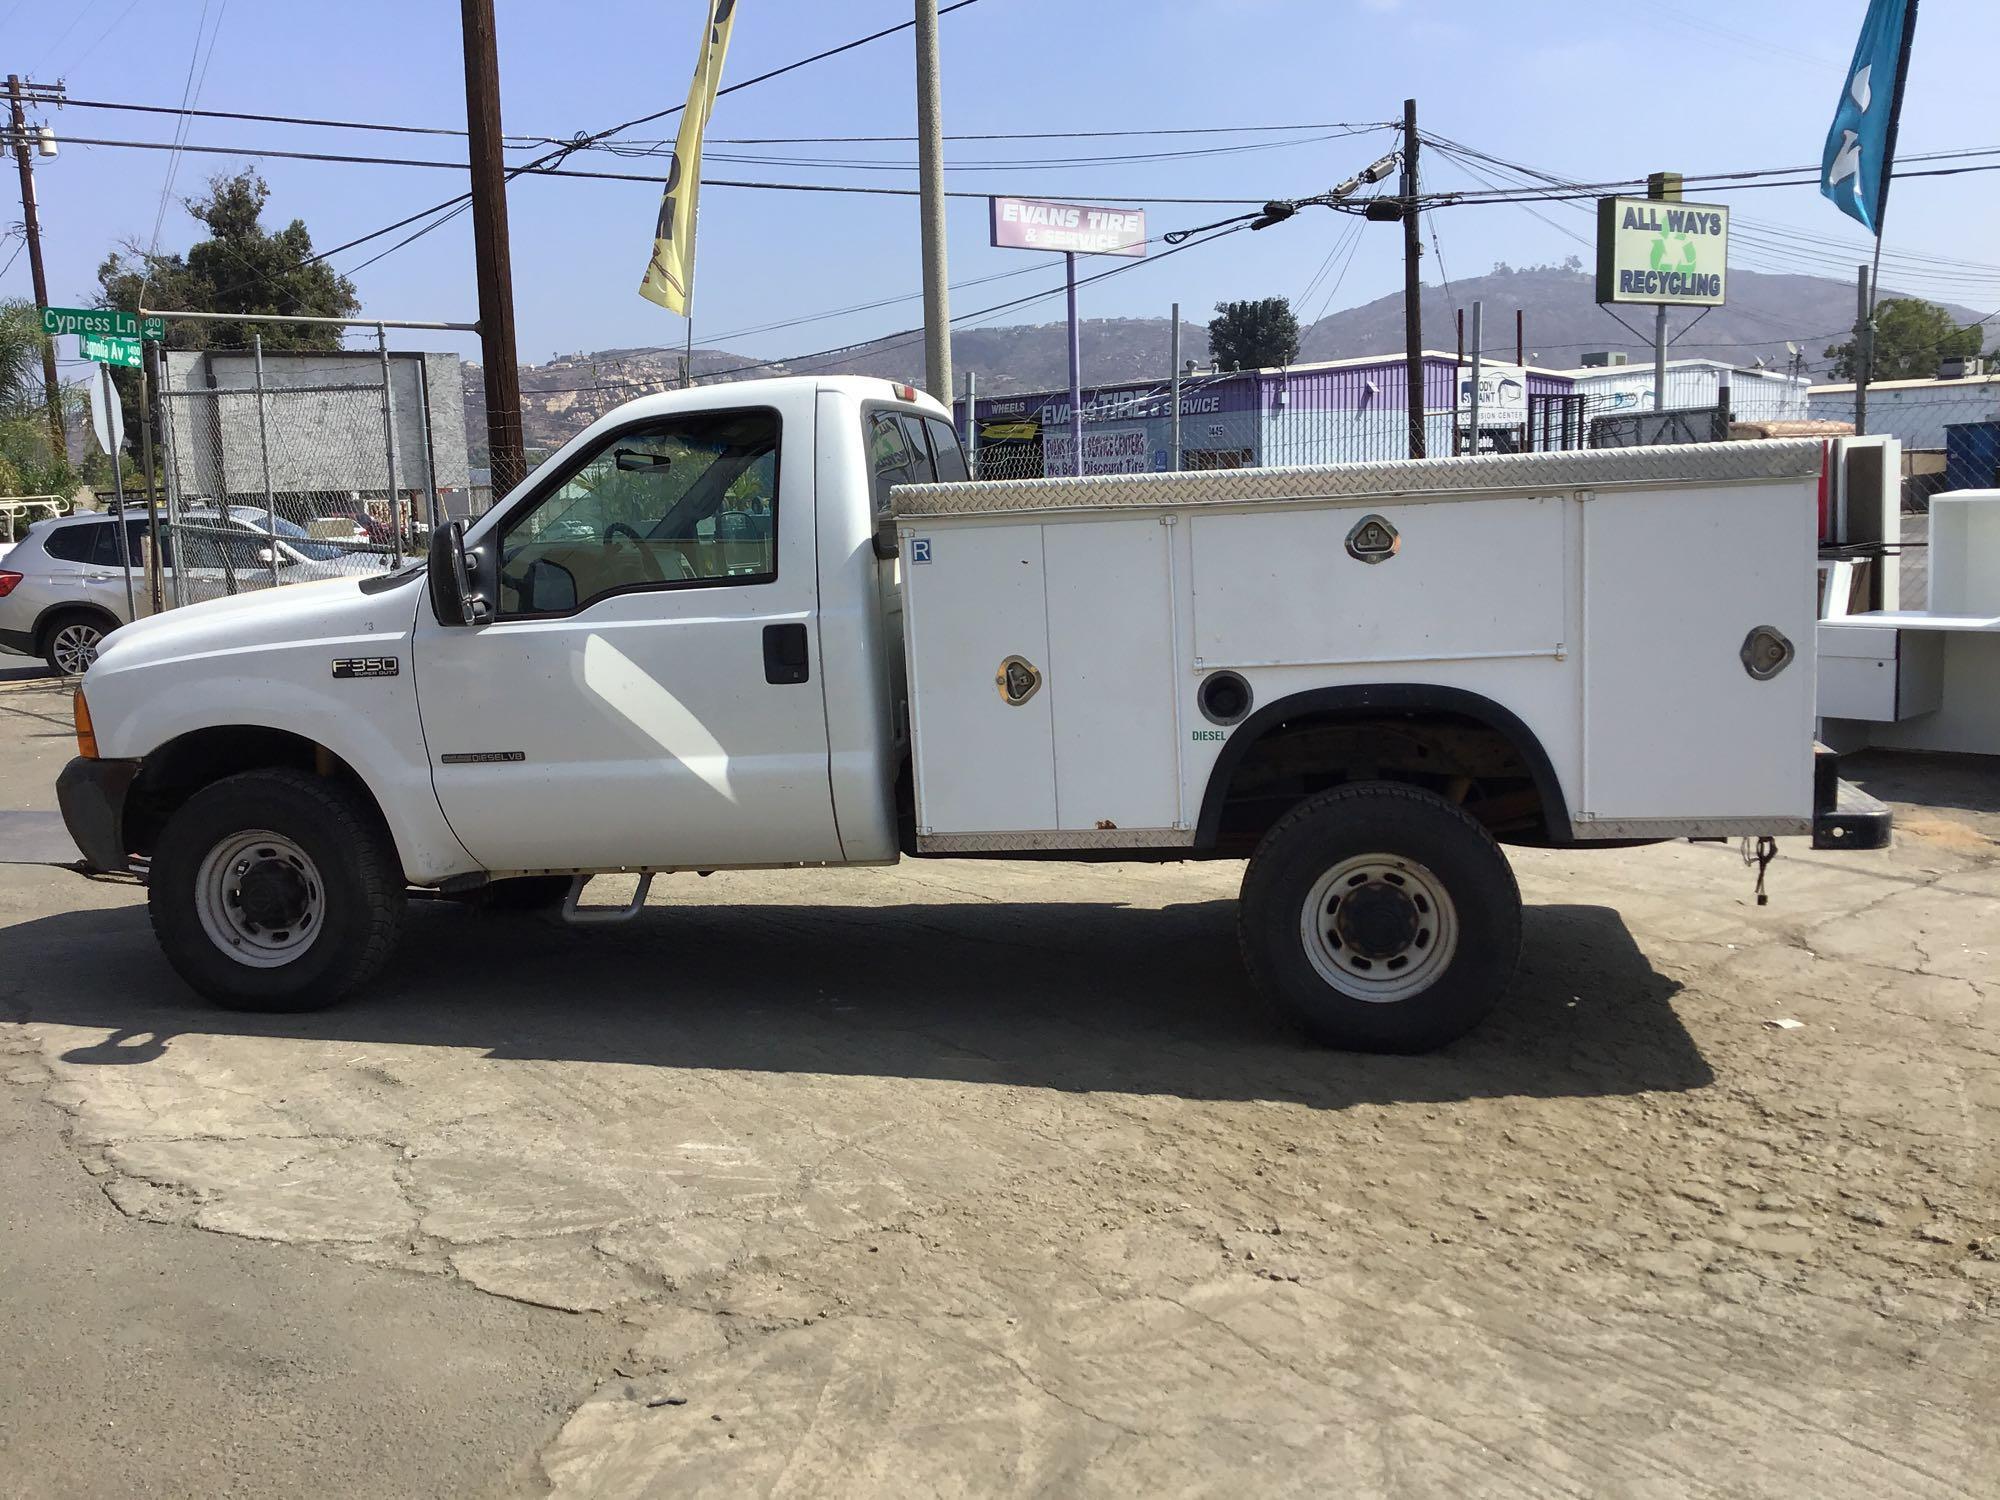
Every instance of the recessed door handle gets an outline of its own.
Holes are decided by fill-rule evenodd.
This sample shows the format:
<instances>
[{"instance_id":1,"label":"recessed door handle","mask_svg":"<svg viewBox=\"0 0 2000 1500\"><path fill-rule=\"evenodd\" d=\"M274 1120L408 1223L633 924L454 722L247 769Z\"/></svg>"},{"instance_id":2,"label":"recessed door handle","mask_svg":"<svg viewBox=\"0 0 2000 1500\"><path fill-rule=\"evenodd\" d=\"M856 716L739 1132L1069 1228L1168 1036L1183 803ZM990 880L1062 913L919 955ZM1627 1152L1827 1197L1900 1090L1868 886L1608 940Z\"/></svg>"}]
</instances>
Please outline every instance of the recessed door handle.
<instances>
[{"instance_id":1,"label":"recessed door handle","mask_svg":"<svg viewBox=\"0 0 2000 1500\"><path fill-rule=\"evenodd\" d=\"M799 622L766 625L763 630L763 651L766 682L773 684L799 684L809 681L809 647L806 624Z\"/></svg>"}]
</instances>

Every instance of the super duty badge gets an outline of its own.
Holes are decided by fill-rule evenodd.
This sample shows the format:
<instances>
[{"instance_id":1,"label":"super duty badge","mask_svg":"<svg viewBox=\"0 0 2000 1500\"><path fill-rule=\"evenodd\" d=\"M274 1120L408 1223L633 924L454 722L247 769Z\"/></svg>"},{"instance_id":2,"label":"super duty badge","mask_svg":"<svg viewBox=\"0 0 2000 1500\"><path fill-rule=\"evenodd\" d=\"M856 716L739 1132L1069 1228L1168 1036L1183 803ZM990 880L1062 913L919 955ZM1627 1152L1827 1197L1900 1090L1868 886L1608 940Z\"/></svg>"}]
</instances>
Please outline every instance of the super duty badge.
<instances>
[{"instance_id":1,"label":"super duty badge","mask_svg":"<svg viewBox=\"0 0 2000 1500\"><path fill-rule=\"evenodd\" d=\"M392 656L336 658L332 660L332 676L337 679L391 677L399 675L399 658Z\"/></svg>"}]
</instances>

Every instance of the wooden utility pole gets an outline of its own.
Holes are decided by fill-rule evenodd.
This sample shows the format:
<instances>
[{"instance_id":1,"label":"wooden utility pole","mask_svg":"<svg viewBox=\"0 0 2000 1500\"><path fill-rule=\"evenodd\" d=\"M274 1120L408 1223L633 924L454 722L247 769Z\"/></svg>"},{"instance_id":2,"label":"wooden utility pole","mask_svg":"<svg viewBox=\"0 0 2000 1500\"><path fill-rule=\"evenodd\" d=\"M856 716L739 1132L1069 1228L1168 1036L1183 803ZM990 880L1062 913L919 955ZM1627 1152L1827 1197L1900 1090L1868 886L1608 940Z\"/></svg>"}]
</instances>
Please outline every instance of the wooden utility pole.
<instances>
[{"instance_id":1,"label":"wooden utility pole","mask_svg":"<svg viewBox=\"0 0 2000 1500\"><path fill-rule=\"evenodd\" d=\"M1420 225L1417 197L1419 139L1416 122L1416 101L1408 98L1403 107L1403 162L1401 184L1404 267L1406 392L1410 458L1426 457L1425 376L1421 334Z\"/></svg>"},{"instance_id":2,"label":"wooden utility pole","mask_svg":"<svg viewBox=\"0 0 2000 1500\"><path fill-rule=\"evenodd\" d=\"M38 309L49 306L31 156L23 103L23 84L18 75L10 74L7 79L11 133L18 166L26 246L29 257L33 292ZM53 457L60 459L66 456L66 438L53 338L44 338L42 351L45 391Z\"/></svg>"},{"instance_id":3,"label":"wooden utility pole","mask_svg":"<svg viewBox=\"0 0 2000 1500\"><path fill-rule=\"evenodd\" d=\"M481 345L492 491L497 501L525 476L500 113L496 36L492 0L461 0L471 188Z\"/></svg>"},{"instance_id":4,"label":"wooden utility pole","mask_svg":"<svg viewBox=\"0 0 2000 1500\"><path fill-rule=\"evenodd\" d=\"M938 40L938 0L916 0L914 25L920 181L920 218L925 324L926 377L928 392L949 408L954 396L951 356ZM1075 330L1072 308L1072 339Z\"/></svg>"}]
</instances>

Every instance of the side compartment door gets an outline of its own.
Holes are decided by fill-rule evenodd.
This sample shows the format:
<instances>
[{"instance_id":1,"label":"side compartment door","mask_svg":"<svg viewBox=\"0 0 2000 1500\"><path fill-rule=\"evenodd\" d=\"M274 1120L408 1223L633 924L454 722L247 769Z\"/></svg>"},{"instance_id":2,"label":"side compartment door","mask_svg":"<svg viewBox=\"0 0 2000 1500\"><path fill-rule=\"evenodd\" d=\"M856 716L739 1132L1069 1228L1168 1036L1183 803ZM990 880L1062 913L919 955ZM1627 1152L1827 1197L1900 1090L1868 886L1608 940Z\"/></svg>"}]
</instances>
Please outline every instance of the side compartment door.
<instances>
[{"instance_id":1,"label":"side compartment door","mask_svg":"<svg viewBox=\"0 0 2000 1500\"><path fill-rule=\"evenodd\" d=\"M767 864L840 860L828 775L828 744L816 639L817 585L813 514L813 403L809 391L775 404L685 412L628 423L581 450L473 535L494 613L485 625L445 627L420 608L415 645L418 696L437 797L454 833L489 870Z\"/></svg>"}]
</instances>

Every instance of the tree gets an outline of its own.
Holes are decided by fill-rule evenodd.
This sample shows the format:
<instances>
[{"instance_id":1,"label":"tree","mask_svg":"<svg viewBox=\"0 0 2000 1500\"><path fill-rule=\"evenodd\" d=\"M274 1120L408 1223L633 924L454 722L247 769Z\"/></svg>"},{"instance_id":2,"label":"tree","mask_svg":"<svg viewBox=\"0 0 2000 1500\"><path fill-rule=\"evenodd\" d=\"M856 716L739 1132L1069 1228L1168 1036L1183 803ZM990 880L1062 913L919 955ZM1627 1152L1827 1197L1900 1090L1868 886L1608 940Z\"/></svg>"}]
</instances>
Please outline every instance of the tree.
<instances>
[{"instance_id":1,"label":"tree","mask_svg":"<svg viewBox=\"0 0 2000 1500\"><path fill-rule=\"evenodd\" d=\"M19 299L0 302L0 495L69 494L77 478L66 454L52 448L43 383L42 350L47 341L36 306Z\"/></svg>"},{"instance_id":2,"label":"tree","mask_svg":"<svg viewBox=\"0 0 2000 1500\"><path fill-rule=\"evenodd\" d=\"M279 313L324 317L352 317L361 307L353 284L323 261L312 260L312 236L298 218L274 234L265 230L260 219L271 190L254 168L210 179L206 198L183 200L183 209L209 231L185 253L154 253L130 241L104 259L98 270L98 307L134 311L142 306L242 314ZM283 322L223 323L167 318L163 347L176 350L247 349L259 333L267 351L339 349L342 329L332 325ZM137 373L120 367L113 375L124 411L128 445L138 442Z\"/></svg>"},{"instance_id":3,"label":"tree","mask_svg":"<svg viewBox=\"0 0 2000 1500\"><path fill-rule=\"evenodd\" d=\"M1947 309L1921 298L1889 299L1878 304L1871 379L1877 381L1935 376L1940 359L1978 355L1982 345L1982 329L1978 324L1959 327ZM1852 339L1826 348L1834 380L1851 381L1858 379L1859 363L1856 342Z\"/></svg>"},{"instance_id":4,"label":"tree","mask_svg":"<svg viewBox=\"0 0 2000 1500\"><path fill-rule=\"evenodd\" d=\"M266 232L260 218L271 191L258 173L247 168L236 175L212 178L207 198L183 201L187 212L210 231L184 254L147 252L130 243L107 257L98 270L100 307L136 310L142 299L150 306L239 314L279 313L323 317L353 317L360 305L353 284L323 261L313 261L311 235L298 218L276 233ZM249 348L254 334L261 334L266 350L339 349L341 330L334 326L290 323L215 323L168 319L164 344L171 349Z\"/></svg>"},{"instance_id":5,"label":"tree","mask_svg":"<svg viewBox=\"0 0 2000 1500\"><path fill-rule=\"evenodd\" d=\"M1250 301L1225 302L1216 304L1216 315L1208 325L1211 356L1219 368L1226 371L1283 366L1293 362L1298 352L1301 331L1288 299L1282 296Z\"/></svg>"}]
</instances>

